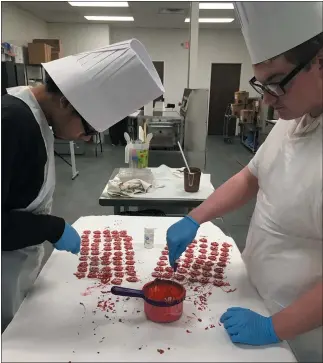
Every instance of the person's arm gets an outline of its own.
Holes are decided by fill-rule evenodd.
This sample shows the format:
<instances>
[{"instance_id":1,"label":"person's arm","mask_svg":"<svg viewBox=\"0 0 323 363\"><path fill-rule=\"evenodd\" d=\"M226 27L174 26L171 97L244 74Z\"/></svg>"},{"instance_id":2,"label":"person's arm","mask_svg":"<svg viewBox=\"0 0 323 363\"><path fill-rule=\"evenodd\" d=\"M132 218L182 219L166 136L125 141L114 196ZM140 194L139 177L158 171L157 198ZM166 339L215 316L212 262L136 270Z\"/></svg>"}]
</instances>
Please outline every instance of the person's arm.
<instances>
[{"instance_id":1,"label":"person's arm","mask_svg":"<svg viewBox=\"0 0 323 363\"><path fill-rule=\"evenodd\" d=\"M40 244L47 240L55 244L61 237L64 231L65 225L65 221L61 218L49 215L37 215L30 212L10 210L7 207L8 198L10 193L10 186L12 181L14 168L19 168L23 171L29 167L23 164L23 158L19 157L27 152L28 140L37 140L38 134L33 132L34 127L27 127L30 115L22 110L2 107L2 116L1 120L2 134L2 176L1 195L2 193L1 208L2 229L1 233L2 241L2 251L9 251ZM24 117L24 128L19 127L19 121L15 120L16 117Z\"/></svg>"},{"instance_id":2,"label":"person's arm","mask_svg":"<svg viewBox=\"0 0 323 363\"><path fill-rule=\"evenodd\" d=\"M278 337L282 340L292 339L299 335L314 329L322 325L323 321L323 283L320 282L293 303L272 317L274 329Z\"/></svg>"},{"instance_id":3,"label":"person's arm","mask_svg":"<svg viewBox=\"0 0 323 363\"><path fill-rule=\"evenodd\" d=\"M258 185L258 180L250 171L247 166L238 173L232 177L213 192L211 196L189 214L192 218L200 224L209 221L214 218L222 216L229 212L239 208L251 199L256 196L259 188Z\"/></svg>"}]
</instances>

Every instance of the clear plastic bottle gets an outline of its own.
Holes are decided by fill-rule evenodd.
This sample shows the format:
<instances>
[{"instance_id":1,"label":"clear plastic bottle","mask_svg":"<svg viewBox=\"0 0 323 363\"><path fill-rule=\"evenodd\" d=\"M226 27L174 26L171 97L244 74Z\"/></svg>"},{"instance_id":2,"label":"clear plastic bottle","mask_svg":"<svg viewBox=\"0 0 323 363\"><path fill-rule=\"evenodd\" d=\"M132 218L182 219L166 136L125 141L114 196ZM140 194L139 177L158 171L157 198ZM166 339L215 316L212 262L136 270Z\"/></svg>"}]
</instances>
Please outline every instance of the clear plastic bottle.
<instances>
[{"instance_id":1,"label":"clear plastic bottle","mask_svg":"<svg viewBox=\"0 0 323 363\"><path fill-rule=\"evenodd\" d=\"M148 249L152 249L154 246L154 231L156 231L152 228L144 228L144 247Z\"/></svg>"}]
</instances>

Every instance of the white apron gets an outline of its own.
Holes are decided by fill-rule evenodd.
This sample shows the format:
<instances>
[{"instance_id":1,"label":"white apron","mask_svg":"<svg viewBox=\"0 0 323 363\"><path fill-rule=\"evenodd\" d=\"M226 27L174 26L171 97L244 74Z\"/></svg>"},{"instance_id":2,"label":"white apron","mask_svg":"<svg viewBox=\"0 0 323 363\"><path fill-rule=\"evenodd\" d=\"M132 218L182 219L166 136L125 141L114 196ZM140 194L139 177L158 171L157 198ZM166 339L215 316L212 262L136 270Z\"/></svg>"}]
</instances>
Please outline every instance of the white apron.
<instances>
[{"instance_id":1,"label":"white apron","mask_svg":"<svg viewBox=\"0 0 323 363\"><path fill-rule=\"evenodd\" d=\"M258 177L260 189L258 193L256 206L251 222L247 239L246 247L242 255L246 265L250 279L264 300L267 307L271 314L275 314L289 305L319 282L322 281L322 116L320 123L315 130L301 137L294 138L289 136L291 121L279 121L269 135L266 141L249 165L250 171ZM322 361L322 328L320 327L289 342L296 356L299 361Z\"/></svg>"},{"instance_id":2,"label":"white apron","mask_svg":"<svg viewBox=\"0 0 323 363\"><path fill-rule=\"evenodd\" d=\"M2 298L1 302L2 326L2 332L10 322L19 308L23 300L39 274L42 261L44 254L44 246L42 244L13 251L2 251ZM31 202L29 206L23 210L37 214L50 214L55 183L54 144L54 138L46 119L39 105L29 87L15 87L7 90L7 93L20 99L28 105L39 125L45 145L47 154L47 160L44 171L44 181L38 195L35 200Z\"/></svg>"}]
</instances>

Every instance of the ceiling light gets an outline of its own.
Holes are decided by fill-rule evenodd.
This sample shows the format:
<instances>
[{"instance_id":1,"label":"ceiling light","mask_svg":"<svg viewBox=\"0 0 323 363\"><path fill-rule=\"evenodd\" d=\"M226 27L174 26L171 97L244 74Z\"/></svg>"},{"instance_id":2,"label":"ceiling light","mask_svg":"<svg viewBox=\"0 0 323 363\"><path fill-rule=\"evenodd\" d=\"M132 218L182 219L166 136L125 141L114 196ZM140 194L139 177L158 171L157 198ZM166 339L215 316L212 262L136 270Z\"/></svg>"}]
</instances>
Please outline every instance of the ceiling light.
<instances>
[{"instance_id":1,"label":"ceiling light","mask_svg":"<svg viewBox=\"0 0 323 363\"><path fill-rule=\"evenodd\" d=\"M84 16L87 20L100 21L134 21L134 18L131 16Z\"/></svg>"},{"instance_id":2,"label":"ceiling light","mask_svg":"<svg viewBox=\"0 0 323 363\"><path fill-rule=\"evenodd\" d=\"M234 7L233 3L212 3L203 2L199 3L199 9L212 10L210 9L225 10L234 9Z\"/></svg>"},{"instance_id":3,"label":"ceiling light","mask_svg":"<svg viewBox=\"0 0 323 363\"><path fill-rule=\"evenodd\" d=\"M85 2L82 1L78 2L70 2L68 3L72 6L83 7L129 7L128 2L121 1L109 2L101 2L91 1Z\"/></svg>"},{"instance_id":4,"label":"ceiling light","mask_svg":"<svg viewBox=\"0 0 323 363\"><path fill-rule=\"evenodd\" d=\"M234 21L234 18L199 18L199 23L230 23ZM190 18L186 18L185 21L186 23L190 22Z\"/></svg>"}]
</instances>

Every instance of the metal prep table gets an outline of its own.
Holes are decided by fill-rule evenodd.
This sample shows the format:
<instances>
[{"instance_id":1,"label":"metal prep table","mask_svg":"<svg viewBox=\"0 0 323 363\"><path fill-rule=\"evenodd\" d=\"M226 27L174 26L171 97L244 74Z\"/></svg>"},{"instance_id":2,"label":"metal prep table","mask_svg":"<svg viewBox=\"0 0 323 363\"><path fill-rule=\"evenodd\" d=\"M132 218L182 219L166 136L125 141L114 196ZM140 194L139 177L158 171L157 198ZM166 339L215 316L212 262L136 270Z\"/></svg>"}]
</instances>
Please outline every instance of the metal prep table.
<instances>
[{"instance_id":1,"label":"metal prep table","mask_svg":"<svg viewBox=\"0 0 323 363\"><path fill-rule=\"evenodd\" d=\"M99 204L102 206L114 206L114 214L117 215L122 211L128 211L130 207L161 208L181 208L185 210L183 214L187 213L187 211L196 207L209 197L214 190L210 180L210 175L202 173L200 189L197 193L188 193L184 191L184 183L183 179L178 179L174 182L166 179L161 175L165 174L158 168L150 168L158 182L165 185L165 187L154 191L150 193L142 194L132 198L122 197L114 197L106 196L105 190L106 191L107 185L104 189L99 199ZM111 175L110 180L118 173L118 169L115 169ZM175 170L177 169L170 168L170 170Z\"/></svg>"},{"instance_id":2,"label":"metal prep table","mask_svg":"<svg viewBox=\"0 0 323 363\"><path fill-rule=\"evenodd\" d=\"M202 225L197 238L204 236L211 240L222 242L226 241L232 244L230 264L226 269L227 278L232 288L237 288L236 292L226 293L213 285L201 287L200 293L211 293L207 298L207 307L199 311L198 294L186 284L187 293L181 320L167 324L157 324L146 319L142 299L116 297L108 293L112 285L102 285L90 279L79 280L73 275L79 262L77 257L72 254L55 250L37 279L33 289L26 298L12 322L2 335L2 361L8 362L175 362L297 362L287 343L283 343L264 347L236 345L231 342L223 326L219 324L219 318L227 308L234 306L246 307L265 315L269 315L262 300L250 283L239 251L233 240L225 235L220 229L209 222ZM152 279L151 274L165 245L166 230L179 218L100 216L92 216L79 219L73 226L80 233L86 229L94 230L107 228L125 230L132 236L136 261L136 268L141 281L134 283L124 283L125 287L139 288ZM153 249L145 249L143 245L144 227L155 228L155 245ZM112 310L107 307L114 303Z\"/></svg>"}]
</instances>

